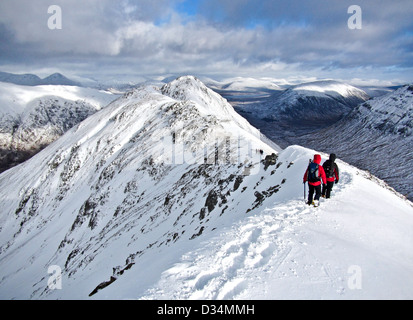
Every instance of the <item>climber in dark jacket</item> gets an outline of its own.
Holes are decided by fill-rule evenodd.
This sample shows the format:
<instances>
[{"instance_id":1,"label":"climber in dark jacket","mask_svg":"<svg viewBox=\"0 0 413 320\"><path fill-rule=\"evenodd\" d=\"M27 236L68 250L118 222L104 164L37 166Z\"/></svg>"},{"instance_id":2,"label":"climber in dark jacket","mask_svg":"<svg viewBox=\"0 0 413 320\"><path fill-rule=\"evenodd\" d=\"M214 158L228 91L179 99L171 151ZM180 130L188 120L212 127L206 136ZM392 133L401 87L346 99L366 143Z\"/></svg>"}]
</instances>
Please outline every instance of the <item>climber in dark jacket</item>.
<instances>
[{"instance_id":1,"label":"climber in dark jacket","mask_svg":"<svg viewBox=\"0 0 413 320\"><path fill-rule=\"evenodd\" d=\"M327 199L331 197L331 192L334 185L334 184L339 182L339 169L336 163L335 164L336 156L333 152L332 154L330 154L329 160L327 160L323 163L323 167L326 174L327 182L327 183L323 185L322 196L322 197L327 198Z\"/></svg>"}]
</instances>

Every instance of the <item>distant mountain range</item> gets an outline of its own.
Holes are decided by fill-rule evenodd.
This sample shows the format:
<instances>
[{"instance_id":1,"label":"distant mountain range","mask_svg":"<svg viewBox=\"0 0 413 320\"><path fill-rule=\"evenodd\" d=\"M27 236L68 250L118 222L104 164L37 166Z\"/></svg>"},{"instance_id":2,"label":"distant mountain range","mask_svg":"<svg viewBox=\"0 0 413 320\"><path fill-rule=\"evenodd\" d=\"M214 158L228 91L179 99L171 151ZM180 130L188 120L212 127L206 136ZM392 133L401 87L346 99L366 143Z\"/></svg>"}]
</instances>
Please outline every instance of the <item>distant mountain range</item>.
<instances>
[{"instance_id":1,"label":"distant mountain range","mask_svg":"<svg viewBox=\"0 0 413 320\"><path fill-rule=\"evenodd\" d=\"M28 86L47 85L58 85L77 86L81 86L81 84L69 79L63 75L59 73L55 73L43 79L36 75L32 74L16 74L4 72L0 72L0 82L12 83L15 84Z\"/></svg>"},{"instance_id":2,"label":"distant mountain range","mask_svg":"<svg viewBox=\"0 0 413 320\"><path fill-rule=\"evenodd\" d=\"M348 84L329 80L331 81L319 81L292 86L284 90L275 91L271 95L256 102L245 103L236 105L236 110L247 119L256 127L262 130L265 135L278 143L282 147L289 146L288 137L295 136L315 131L333 124L351 111L354 107L370 98L368 94L364 91Z\"/></svg>"}]
</instances>

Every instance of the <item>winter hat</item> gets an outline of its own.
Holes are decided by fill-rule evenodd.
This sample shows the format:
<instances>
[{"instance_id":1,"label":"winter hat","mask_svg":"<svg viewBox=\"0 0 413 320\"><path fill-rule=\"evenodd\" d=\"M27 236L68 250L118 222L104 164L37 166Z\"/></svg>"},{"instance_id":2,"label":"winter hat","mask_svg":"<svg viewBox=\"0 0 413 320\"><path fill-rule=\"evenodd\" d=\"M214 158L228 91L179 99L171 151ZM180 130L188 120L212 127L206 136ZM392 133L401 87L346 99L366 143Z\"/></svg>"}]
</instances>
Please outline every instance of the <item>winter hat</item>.
<instances>
[{"instance_id":1,"label":"winter hat","mask_svg":"<svg viewBox=\"0 0 413 320\"><path fill-rule=\"evenodd\" d=\"M315 155L314 156L314 163L320 164L321 162L321 155L317 154Z\"/></svg>"},{"instance_id":2,"label":"winter hat","mask_svg":"<svg viewBox=\"0 0 413 320\"><path fill-rule=\"evenodd\" d=\"M332 153L331 152L329 160L331 160L333 163L336 159L336 154Z\"/></svg>"}]
</instances>

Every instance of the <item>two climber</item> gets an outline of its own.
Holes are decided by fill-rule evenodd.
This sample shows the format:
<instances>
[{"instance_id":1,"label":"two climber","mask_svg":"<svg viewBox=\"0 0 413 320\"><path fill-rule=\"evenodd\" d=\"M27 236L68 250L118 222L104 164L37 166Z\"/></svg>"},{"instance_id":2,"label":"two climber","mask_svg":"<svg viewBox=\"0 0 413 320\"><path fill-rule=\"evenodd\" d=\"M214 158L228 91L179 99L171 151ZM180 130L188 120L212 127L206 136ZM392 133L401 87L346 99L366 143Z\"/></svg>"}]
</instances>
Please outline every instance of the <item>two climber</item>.
<instances>
[{"instance_id":1,"label":"two climber","mask_svg":"<svg viewBox=\"0 0 413 320\"><path fill-rule=\"evenodd\" d=\"M318 154L314 155L314 159L310 162L304 175L303 179L304 187L307 181L309 189L307 204L310 205L319 206L320 197L327 198L327 199L331 197L331 192L333 188L334 184L338 183L339 179L339 168L335 162L336 158L336 154L332 153L329 158L321 166L321 155Z\"/></svg>"}]
</instances>

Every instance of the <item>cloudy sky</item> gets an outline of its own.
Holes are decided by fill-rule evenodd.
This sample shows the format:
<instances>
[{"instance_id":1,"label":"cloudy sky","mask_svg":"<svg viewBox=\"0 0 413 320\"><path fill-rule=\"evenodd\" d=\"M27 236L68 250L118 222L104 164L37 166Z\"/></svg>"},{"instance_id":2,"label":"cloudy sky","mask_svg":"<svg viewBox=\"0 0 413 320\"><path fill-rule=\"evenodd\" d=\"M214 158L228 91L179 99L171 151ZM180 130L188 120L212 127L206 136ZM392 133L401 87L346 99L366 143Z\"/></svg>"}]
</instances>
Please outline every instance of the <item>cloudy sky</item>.
<instances>
[{"instance_id":1,"label":"cloudy sky","mask_svg":"<svg viewBox=\"0 0 413 320\"><path fill-rule=\"evenodd\" d=\"M219 79L238 76L247 77L268 77L280 79L320 79L331 78L363 83L382 84L413 82L413 9L412 0L327 0L323 1L236 0L5 0L0 0L0 71L20 73L36 73L42 77L54 72L61 72L70 77L91 77L98 79L132 80L147 76L191 74ZM348 12L350 5L358 5L362 11L359 20L354 11ZM57 11L48 12L50 5L58 5L61 10L61 21ZM361 29L349 29L349 21L361 23ZM50 29L60 20L62 29Z\"/></svg>"}]
</instances>

